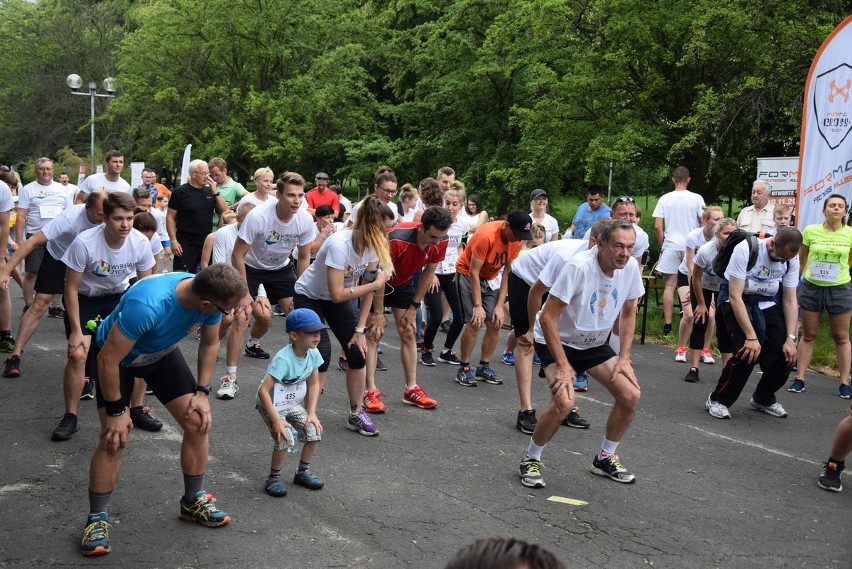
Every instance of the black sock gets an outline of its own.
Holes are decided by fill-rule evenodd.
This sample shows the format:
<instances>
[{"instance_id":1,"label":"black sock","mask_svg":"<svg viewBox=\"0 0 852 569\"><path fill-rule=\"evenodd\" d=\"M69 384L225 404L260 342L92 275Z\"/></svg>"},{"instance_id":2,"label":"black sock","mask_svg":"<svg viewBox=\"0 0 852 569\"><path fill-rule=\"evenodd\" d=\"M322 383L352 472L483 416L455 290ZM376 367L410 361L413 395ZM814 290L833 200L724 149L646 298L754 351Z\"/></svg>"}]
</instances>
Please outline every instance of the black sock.
<instances>
[{"instance_id":1,"label":"black sock","mask_svg":"<svg viewBox=\"0 0 852 569\"><path fill-rule=\"evenodd\" d=\"M468 368L470 367L470 363L468 362L460 362L459 367L462 368Z\"/></svg>"},{"instance_id":2,"label":"black sock","mask_svg":"<svg viewBox=\"0 0 852 569\"><path fill-rule=\"evenodd\" d=\"M0 340L4 340L7 339L11 337L11 331L0 331Z\"/></svg>"},{"instance_id":3,"label":"black sock","mask_svg":"<svg viewBox=\"0 0 852 569\"><path fill-rule=\"evenodd\" d=\"M183 477L184 479L185 493L183 498L186 503L194 503L197 494L203 490L205 476L203 473L199 475L188 475L184 473Z\"/></svg>"},{"instance_id":4,"label":"black sock","mask_svg":"<svg viewBox=\"0 0 852 569\"><path fill-rule=\"evenodd\" d=\"M90 514L96 514L102 512L106 513L111 495L112 492L98 493L89 490L88 493L90 505Z\"/></svg>"},{"instance_id":5,"label":"black sock","mask_svg":"<svg viewBox=\"0 0 852 569\"><path fill-rule=\"evenodd\" d=\"M836 460L829 456L828 462L831 463L835 463L837 466L837 470L843 470L845 467L845 461L841 460Z\"/></svg>"},{"instance_id":6,"label":"black sock","mask_svg":"<svg viewBox=\"0 0 852 569\"><path fill-rule=\"evenodd\" d=\"M480 360L479 362L479 366L481 367L485 367L489 366L490 361L486 361Z\"/></svg>"}]
</instances>

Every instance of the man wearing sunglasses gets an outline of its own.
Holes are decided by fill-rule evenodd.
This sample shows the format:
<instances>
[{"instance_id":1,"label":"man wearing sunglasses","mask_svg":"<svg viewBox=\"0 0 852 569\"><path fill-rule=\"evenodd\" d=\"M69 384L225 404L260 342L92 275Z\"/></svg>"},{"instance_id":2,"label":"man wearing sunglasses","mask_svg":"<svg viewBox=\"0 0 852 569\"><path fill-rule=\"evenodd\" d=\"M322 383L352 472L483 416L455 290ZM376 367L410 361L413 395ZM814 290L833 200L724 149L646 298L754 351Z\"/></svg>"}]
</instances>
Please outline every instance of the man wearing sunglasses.
<instances>
[{"instance_id":1,"label":"man wearing sunglasses","mask_svg":"<svg viewBox=\"0 0 852 569\"><path fill-rule=\"evenodd\" d=\"M315 177L315 187L305 194L305 199L308 205L307 211L316 219L316 209L322 205L328 205L333 209L336 218L340 210L339 195L334 191L329 189L329 175L324 172L318 172Z\"/></svg>"}]
</instances>

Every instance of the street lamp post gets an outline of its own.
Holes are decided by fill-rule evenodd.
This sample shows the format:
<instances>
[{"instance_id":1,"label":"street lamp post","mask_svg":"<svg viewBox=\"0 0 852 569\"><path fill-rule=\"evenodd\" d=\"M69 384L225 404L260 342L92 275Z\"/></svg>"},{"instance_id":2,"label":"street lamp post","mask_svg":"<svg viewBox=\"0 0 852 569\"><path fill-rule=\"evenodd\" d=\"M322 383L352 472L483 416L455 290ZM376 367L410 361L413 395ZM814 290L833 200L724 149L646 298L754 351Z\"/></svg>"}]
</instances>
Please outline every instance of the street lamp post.
<instances>
[{"instance_id":1,"label":"street lamp post","mask_svg":"<svg viewBox=\"0 0 852 569\"><path fill-rule=\"evenodd\" d=\"M80 92L83 82L81 77L76 74L72 74L67 77L66 82L73 95L90 96L90 155L92 162L92 173L94 173L95 165L95 98L100 97L111 98L115 97L115 81L112 77L108 77L103 80L103 87L106 93L97 93L97 83L90 81L88 84L88 92Z\"/></svg>"}]
</instances>

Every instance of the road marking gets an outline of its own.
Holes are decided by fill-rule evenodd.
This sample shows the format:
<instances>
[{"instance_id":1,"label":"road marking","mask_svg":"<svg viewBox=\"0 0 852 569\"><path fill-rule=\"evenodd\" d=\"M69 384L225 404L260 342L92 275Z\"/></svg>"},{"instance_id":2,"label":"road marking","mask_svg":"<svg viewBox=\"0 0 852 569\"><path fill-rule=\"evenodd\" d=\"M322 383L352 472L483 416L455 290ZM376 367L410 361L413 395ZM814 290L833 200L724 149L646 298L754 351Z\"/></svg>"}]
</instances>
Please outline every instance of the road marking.
<instances>
[{"instance_id":1,"label":"road marking","mask_svg":"<svg viewBox=\"0 0 852 569\"><path fill-rule=\"evenodd\" d=\"M574 499L557 496L552 496L547 499L547 501L551 501L570 505L579 506L584 506L588 505L588 502Z\"/></svg>"},{"instance_id":2,"label":"road marking","mask_svg":"<svg viewBox=\"0 0 852 569\"><path fill-rule=\"evenodd\" d=\"M32 487L34 485L27 483L16 483L14 484L10 484L0 487L0 495L12 493L22 492Z\"/></svg>"},{"instance_id":3,"label":"road marking","mask_svg":"<svg viewBox=\"0 0 852 569\"><path fill-rule=\"evenodd\" d=\"M697 426L683 424L687 427L708 435L732 442L759 449L770 453L804 462L811 465L821 466L822 463L798 456L757 443L723 435L709 431Z\"/></svg>"},{"instance_id":4,"label":"road marking","mask_svg":"<svg viewBox=\"0 0 852 569\"><path fill-rule=\"evenodd\" d=\"M397 350L400 350L401 348L385 342L380 342L380 345L386 347Z\"/></svg>"}]
</instances>

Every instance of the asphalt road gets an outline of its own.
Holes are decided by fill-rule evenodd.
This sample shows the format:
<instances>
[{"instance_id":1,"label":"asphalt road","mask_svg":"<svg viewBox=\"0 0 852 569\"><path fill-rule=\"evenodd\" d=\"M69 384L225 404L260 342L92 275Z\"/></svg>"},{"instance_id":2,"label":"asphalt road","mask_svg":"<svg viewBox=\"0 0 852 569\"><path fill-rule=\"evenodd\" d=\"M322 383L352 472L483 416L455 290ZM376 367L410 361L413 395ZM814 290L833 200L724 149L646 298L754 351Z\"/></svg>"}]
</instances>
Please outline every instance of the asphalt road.
<instances>
[{"instance_id":1,"label":"asphalt road","mask_svg":"<svg viewBox=\"0 0 852 569\"><path fill-rule=\"evenodd\" d=\"M269 436L252 403L267 362L243 358L240 369L241 390L233 401L212 400L214 419L206 487L234 520L226 528L208 529L178 521L178 499L182 492L177 424L153 397L148 403L167 426L159 433L133 431L111 507L111 555L86 559L77 550L87 508L87 472L98 431L94 402L82 402L79 431L69 442L50 442L50 434L61 413L61 375L65 349L62 322L46 318L23 358L21 378L0 379L0 508L3 514L0 566L211 567L300 567L441 568L459 547L483 536L512 536L541 544L556 553L569 567L808 567L846 568L852 566L852 547L848 537L852 508L852 481L840 495L818 489L816 480L837 423L849 409L837 395L836 379L811 375L804 394L778 394L790 417L779 420L748 409L749 386L726 422L707 415L703 405L721 367L702 365L700 384L684 384L685 364L676 363L669 348L634 345L633 360L644 391L639 413L618 451L623 463L637 474L637 484L623 485L589 474L590 462L600 443L611 399L596 382L579 399L582 415L593 422L588 431L563 428L544 452L546 488L534 491L520 485L517 468L529 438L514 429L518 400L511 368L495 363L506 384L462 388L453 382L453 366L418 367L419 382L441 405L431 412L403 405L397 331L390 324L382 357L391 369L379 373L379 385L386 394L387 413L374 417L382 434L370 439L344 429L347 406L342 372L331 371L319 408L326 431L312 466L327 484L320 492L292 486L286 499L269 498L262 490L271 448ZM277 317L264 345L271 351L284 345L283 320ZM536 380L533 398L541 411L549 397L544 380ZM196 339L180 344L188 360L195 361ZM284 472L293 472L296 459L288 457Z\"/></svg>"}]
</instances>

